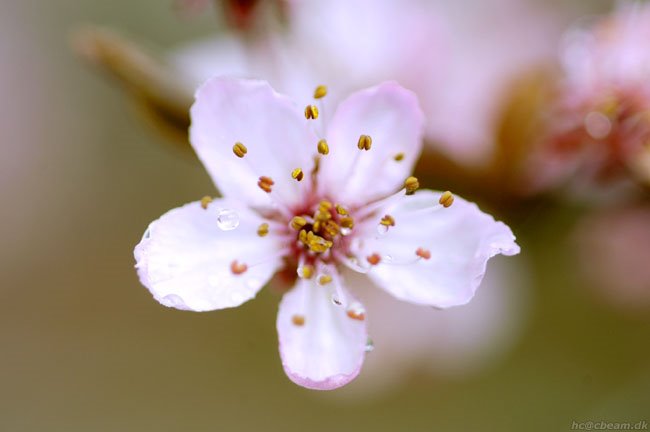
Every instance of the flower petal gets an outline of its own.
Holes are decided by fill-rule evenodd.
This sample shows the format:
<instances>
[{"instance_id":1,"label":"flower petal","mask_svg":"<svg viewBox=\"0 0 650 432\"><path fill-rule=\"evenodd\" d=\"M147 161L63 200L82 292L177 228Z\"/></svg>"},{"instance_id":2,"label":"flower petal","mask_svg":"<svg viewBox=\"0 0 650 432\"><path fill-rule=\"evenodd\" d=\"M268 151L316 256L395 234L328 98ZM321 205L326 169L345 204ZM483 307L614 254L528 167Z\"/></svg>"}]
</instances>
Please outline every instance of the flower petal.
<instances>
[{"instance_id":1,"label":"flower petal","mask_svg":"<svg viewBox=\"0 0 650 432\"><path fill-rule=\"evenodd\" d=\"M409 302L443 308L465 304L471 300L486 271L487 260L498 254L511 255L519 254L519 248L511 231L505 224L496 221L490 216L480 211L476 205L456 196L452 206L446 208L438 204L441 193L423 190L412 196L403 196L381 211L377 218L364 225L365 237L353 245L361 263L368 257L376 253L380 258L379 264L372 266L368 272L369 277L395 297ZM385 213L392 216L396 223L382 235L376 230L383 227L378 223ZM428 259L416 255L419 248L421 255L429 255Z\"/></svg>"},{"instance_id":2,"label":"flower petal","mask_svg":"<svg viewBox=\"0 0 650 432\"><path fill-rule=\"evenodd\" d=\"M319 286L314 279L310 280L300 279L295 287L284 295L279 307L277 326L279 337L279 346L283 367L289 378L297 384L307 388L321 390L331 390L345 385L357 376L364 361L367 336L365 320L353 319L348 316L344 307L335 305L330 298L331 293L326 286Z\"/></svg>"},{"instance_id":3,"label":"flower petal","mask_svg":"<svg viewBox=\"0 0 650 432\"><path fill-rule=\"evenodd\" d=\"M313 167L313 156L316 152L317 138L307 126L307 121L293 102L286 97L275 92L266 81L225 78L213 78L200 87L196 94L196 101L191 109L192 125L190 129L190 140L195 150L218 188L225 197L236 197L249 204L260 205L268 204L270 195L276 196L281 203L292 204L300 201L301 191L309 182L298 182L291 177L292 170L299 168L308 173ZM272 194L265 193L257 184L260 176L270 177L275 183ZM247 147L247 153L241 158L234 154L233 147L238 142Z\"/></svg>"},{"instance_id":4,"label":"flower petal","mask_svg":"<svg viewBox=\"0 0 650 432\"><path fill-rule=\"evenodd\" d=\"M353 94L340 104L328 127L327 137L330 148L330 154L322 159L321 170L327 192L348 203L361 203L382 195L393 193L402 186L403 182L410 174L421 150L424 119L415 94L393 82L387 82L375 87L363 90ZM359 150L357 144L361 135L371 136L372 146L369 151ZM404 154L400 161L394 158L399 154Z\"/></svg>"},{"instance_id":5,"label":"flower petal","mask_svg":"<svg viewBox=\"0 0 650 432\"><path fill-rule=\"evenodd\" d=\"M253 298L281 265L281 259L277 256L281 246L271 231L264 239L257 236L257 228L262 222L261 218L250 210L237 208L237 202L224 199L218 199L210 203L207 209L203 209L200 202L194 202L168 212L159 219L151 223L134 252L138 274L142 283L150 290L156 300L166 306L184 310L203 311L235 307ZM247 270L240 274L234 274L231 268L234 261L248 266ZM239 223L236 228L230 229L235 224L232 219L227 223L227 216L238 218Z\"/></svg>"}]
</instances>

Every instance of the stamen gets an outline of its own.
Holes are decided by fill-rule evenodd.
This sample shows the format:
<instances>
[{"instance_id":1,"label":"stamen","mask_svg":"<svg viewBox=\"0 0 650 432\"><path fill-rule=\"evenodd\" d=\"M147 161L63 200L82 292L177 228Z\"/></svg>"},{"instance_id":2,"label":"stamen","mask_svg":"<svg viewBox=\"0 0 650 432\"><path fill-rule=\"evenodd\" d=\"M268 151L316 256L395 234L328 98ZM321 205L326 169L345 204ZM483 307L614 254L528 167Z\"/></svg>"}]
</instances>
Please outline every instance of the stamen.
<instances>
[{"instance_id":1,"label":"stamen","mask_svg":"<svg viewBox=\"0 0 650 432\"><path fill-rule=\"evenodd\" d=\"M211 203L213 200L213 198L209 196L204 196L200 201L201 206L203 209L207 209L210 202Z\"/></svg>"},{"instance_id":2,"label":"stamen","mask_svg":"<svg viewBox=\"0 0 650 432\"><path fill-rule=\"evenodd\" d=\"M293 315L291 319L294 325L299 327L304 326L305 322L306 321L304 316L296 314L297 315Z\"/></svg>"},{"instance_id":3,"label":"stamen","mask_svg":"<svg viewBox=\"0 0 650 432\"><path fill-rule=\"evenodd\" d=\"M232 273L236 275L240 275L246 272L248 268L248 266L244 263L240 263L236 260L234 260L231 264L230 268Z\"/></svg>"},{"instance_id":4,"label":"stamen","mask_svg":"<svg viewBox=\"0 0 650 432\"><path fill-rule=\"evenodd\" d=\"M331 275L321 275L318 279L318 283L321 285L326 285L332 282L333 279Z\"/></svg>"},{"instance_id":5,"label":"stamen","mask_svg":"<svg viewBox=\"0 0 650 432\"><path fill-rule=\"evenodd\" d=\"M297 270L298 276L304 279L311 279L311 278L314 274L314 267L310 265L300 265Z\"/></svg>"},{"instance_id":6,"label":"stamen","mask_svg":"<svg viewBox=\"0 0 650 432\"><path fill-rule=\"evenodd\" d=\"M381 219L380 224L386 227L396 226L395 225L395 220L392 216L388 215L386 215Z\"/></svg>"},{"instance_id":7,"label":"stamen","mask_svg":"<svg viewBox=\"0 0 650 432\"><path fill-rule=\"evenodd\" d=\"M310 231L307 234L307 244L310 250L317 253L322 253L326 251L333 246L333 242L327 240L322 237L317 235Z\"/></svg>"},{"instance_id":8,"label":"stamen","mask_svg":"<svg viewBox=\"0 0 650 432\"><path fill-rule=\"evenodd\" d=\"M319 153L323 155L327 155L329 152L329 147L327 142L325 139L321 139L318 143L317 148Z\"/></svg>"},{"instance_id":9,"label":"stamen","mask_svg":"<svg viewBox=\"0 0 650 432\"><path fill-rule=\"evenodd\" d=\"M349 212L343 207L339 204L338 204L334 207L336 208L336 212L340 215L344 216L349 214Z\"/></svg>"},{"instance_id":10,"label":"stamen","mask_svg":"<svg viewBox=\"0 0 650 432\"><path fill-rule=\"evenodd\" d=\"M346 217L341 218L340 223L340 225L342 228L351 229L354 227L354 219L351 217L348 216Z\"/></svg>"},{"instance_id":11,"label":"stamen","mask_svg":"<svg viewBox=\"0 0 650 432\"><path fill-rule=\"evenodd\" d=\"M292 178L298 181L300 181L303 179L304 175L304 174L302 170L303 169L297 168L293 170L291 174Z\"/></svg>"},{"instance_id":12,"label":"stamen","mask_svg":"<svg viewBox=\"0 0 650 432\"><path fill-rule=\"evenodd\" d=\"M237 157L242 158L247 154L247 148L240 142L236 142L233 146L233 152Z\"/></svg>"},{"instance_id":13,"label":"stamen","mask_svg":"<svg viewBox=\"0 0 650 432\"><path fill-rule=\"evenodd\" d=\"M319 85L315 90L314 94L314 98L317 99L323 98L323 97L327 95L327 87L324 85Z\"/></svg>"},{"instance_id":14,"label":"stamen","mask_svg":"<svg viewBox=\"0 0 650 432\"><path fill-rule=\"evenodd\" d=\"M415 252L417 256L423 259L427 260L431 258L431 254L429 250L419 247Z\"/></svg>"},{"instance_id":15,"label":"stamen","mask_svg":"<svg viewBox=\"0 0 650 432\"><path fill-rule=\"evenodd\" d=\"M454 197L452 193L449 191L445 191L440 197L439 202L443 207L448 208L452 205L454 201Z\"/></svg>"},{"instance_id":16,"label":"stamen","mask_svg":"<svg viewBox=\"0 0 650 432\"><path fill-rule=\"evenodd\" d=\"M327 220L324 224L323 228L326 233L330 235L330 237L334 237L338 235L340 231L340 228L338 224L332 220Z\"/></svg>"},{"instance_id":17,"label":"stamen","mask_svg":"<svg viewBox=\"0 0 650 432\"><path fill-rule=\"evenodd\" d=\"M305 115L306 119L317 119L319 114L318 108L314 105L307 105L305 109Z\"/></svg>"},{"instance_id":18,"label":"stamen","mask_svg":"<svg viewBox=\"0 0 650 432\"><path fill-rule=\"evenodd\" d=\"M375 253L374 253L366 258L369 264L373 265L374 266L379 264L381 260L381 256L379 254Z\"/></svg>"},{"instance_id":19,"label":"stamen","mask_svg":"<svg viewBox=\"0 0 650 432\"><path fill-rule=\"evenodd\" d=\"M349 318L361 321L365 321L365 310L362 304L356 301L351 303L349 307L347 308L346 313Z\"/></svg>"},{"instance_id":20,"label":"stamen","mask_svg":"<svg viewBox=\"0 0 650 432\"><path fill-rule=\"evenodd\" d=\"M267 223L262 223L258 228L257 232L258 236L263 237L265 237L269 232L269 224Z\"/></svg>"},{"instance_id":21,"label":"stamen","mask_svg":"<svg viewBox=\"0 0 650 432\"><path fill-rule=\"evenodd\" d=\"M404 186L406 190L406 195L413 195L420 185L418 180L416 177L410 176L405 180L404 185Z\"/></svg>"},{"instance_id":22,"label":"stamen","mask_svg":"<svg viewBox=\"0 0 650 432\"><path fill-rule=\"evenodd\" d=\"M290 223L291 228L292 228L297 231L302 229L307 223L307 221L305 218L298 216L294 216L296 217L293 217Z\"/></svg>"},{"instance_id":23,"label":"stamen","mask_svg":"<svg viewBox=\"0 0 650 432\"><path fill-rule=\"evenodd\" d=\"M274 184L274 182L270 177L262 176L259 178L258 185L259 187L266 192L269 193L272 191L272 187Z\"/></svg>"},{"instance_id":24,"label":"stamen","mask_svg":"<svg viewBox=\"0 0 650 432\"><path fill-rule=\"evenodd\" d=\"M298 240L299 238L299 241L306 245L308 245L308 235L306 230L302 229L299 233Z\"/></svg>"},{"instance_id":25,"label":"stamen","mask_svg":"<svg viewBox=\"0 0 650 432\"><path fill-rule=\"evenodd\" d=\"M319 210L322 211L329 211L332 207L332 203L326 200L324 200L319 203Z\"/></svg>"},{"instance_id":26,"label":"stamen","mask_svg":"<svg viewBox=\"0 0 650 432\"><path fill-rule=\"evenodd\" d=\"M405 155L402 151L394 156L394 160L398 162L402 161L404 159Z\"/></svg>"},{"instance_id":27,"label":"stamen","mask_svg":"<svg viewBox=\"0 0 650 432\"><path fill-rule=\"evenodd\" d=\"M366 151L370 150L370 149L372 145L372 139L370 136L366 135L361 135L359 138L357 146L359 150L366 150Z\"/></svg>"}]
</instances>

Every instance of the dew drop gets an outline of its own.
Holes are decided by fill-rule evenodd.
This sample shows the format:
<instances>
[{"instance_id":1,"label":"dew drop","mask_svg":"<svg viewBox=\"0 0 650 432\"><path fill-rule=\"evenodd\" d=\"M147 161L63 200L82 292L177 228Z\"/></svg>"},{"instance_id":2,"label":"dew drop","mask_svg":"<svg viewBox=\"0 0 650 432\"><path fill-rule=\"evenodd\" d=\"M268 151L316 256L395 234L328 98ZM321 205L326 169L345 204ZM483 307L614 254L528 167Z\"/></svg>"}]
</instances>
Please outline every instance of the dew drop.
<instances>
[{"instance_id":1,"label":"dew drop","mask_svg":"<svg viewBox=\"0 0 650 432\"><path fill-rule=\"evenodd\" d=\"M147 228L143 235L142 239L145 240L145 239L149 239L151 235L150 230L150 228Z\"/></svg>"},{"instance_id":2,"label":"dew drop","mask_svg":"<svg viewBox=\"0 0 650 432\"><path fill-rule=\"evenodd\" d=\"M342 302L340 298L334 293L331 296L331 300L334 305L338 306L342 306Z\"/></svg>"},{"instance_id":3,"label":"dew drop","mask_svg":"<svg viewBox=\"0 0 650 432\"><path fill-rule=\"evenodd\" d=\"M386 234L388 232L389 228L389 227L380 223L381 224L378 224L376 228L378 235L382 236Z\"/></svg>"},{"instance_id":4,"label":"dew drop","mask_svg":"<svg viewBox=\"0 0 650 432\"><path fill-rule=\"evenodd\" d=\"M229 231L234 229L238 227L240 222L239 215L235 211L228 209L220 209L217 214L217 224L219 228L225 231Z\"/></svg>"},{"instance_id":5,"label":"dew drop","mask_svg":"<svg viewBox=\"0 0 650 432\"><path fill-rule=\"evenodd\" d=\"M374 351L375 348L373 340L371 338L367 338L366 344L365 347L365 352L370 352Z\"/></svg>"},{"instance_id":6,"label":"dew drop","mask_svg":"<svg viewBox=\"0 0 650 432\"><path fill-rule=\"evenodd\" d=\"M346 311L347 314L350 318L362 321L365 319L366 310L362 304L354 300L348 307Z\"/></svg>"},{"instance_id":7,"label":"dew drop","mask_svg":"<svg viewBox=\"0 0 650 432\"><path fill-rule=\"evenodd\" d=\"M231 299L234 304L238 305L244 302L245 301L245 297L242 293L235 291L230 294Z\"/></svg>"}]
</instances>

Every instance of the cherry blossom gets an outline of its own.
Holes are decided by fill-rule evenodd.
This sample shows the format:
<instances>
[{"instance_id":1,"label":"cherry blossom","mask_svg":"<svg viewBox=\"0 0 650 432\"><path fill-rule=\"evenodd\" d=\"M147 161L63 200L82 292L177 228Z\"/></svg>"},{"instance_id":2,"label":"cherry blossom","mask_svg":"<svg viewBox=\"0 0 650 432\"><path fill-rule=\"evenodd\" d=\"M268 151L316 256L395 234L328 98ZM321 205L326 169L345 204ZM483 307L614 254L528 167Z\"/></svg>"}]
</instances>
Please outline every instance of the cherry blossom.
<instances>
[{"instance_id":1,"label":"cherry blossom","mask_svg":"<svg viewBox=\"0 0 650 432\"><path fill-rule=\"evenodd\" d=\"M470 302L485 273L488 259L498 254L513 255L520 251L510 228L454 194L420 189L418 179L409 175L421 151L424 118L415 95L392 81L353 93L334 110L326 103L328 88L319 85L310 104L302 108L287 97L275 92L267 82L217 77L207 81L197 92L191 115L190 141L223 198L206 198L172 210L151 224L135 249L136 267L141 281L161 304L183 310L206 311L238 306L254 297L275 273L293 274L293 285L283 294L277 319L280 353L284 370L292 381L307 388L326 390L343 386L358 375L368 348L367 310L347 286L342 270L359 272L398 300L442 309Z\"/></svg>"}]
</instances>

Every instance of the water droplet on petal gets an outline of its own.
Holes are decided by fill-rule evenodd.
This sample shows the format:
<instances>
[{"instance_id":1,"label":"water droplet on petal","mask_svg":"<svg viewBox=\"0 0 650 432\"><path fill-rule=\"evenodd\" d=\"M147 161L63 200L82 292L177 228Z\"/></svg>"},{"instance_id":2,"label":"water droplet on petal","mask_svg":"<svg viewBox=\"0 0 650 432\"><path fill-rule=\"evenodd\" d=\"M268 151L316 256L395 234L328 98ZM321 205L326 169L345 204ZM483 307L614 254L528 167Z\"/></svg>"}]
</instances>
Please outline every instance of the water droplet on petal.
<instances>
[{"instance_id":1,"label":"water droplet on petal","mask_svg":"<svg viewBox=\"0 0 650 432\"><path fill-rule=\"evenodd\" d=\"M376 228L378 235L382 236L386 234L388 232L389 228L389 227L380 223L381 224L378 224Z\"/></svg>"},{"instance_id":2,"label":"water droplet on petal","mask_svg":"<svg viewBox=\"0 0 650 432\"><path fill-rule=\"evenodd\" d=\"M168 307L171 307L179 309L187 309L187 305L186 307L184 300L179 296L175 294L169 294L165 296L160 300L160 303Z\"/></svg>"},{"instance_id":3,"label":"water droplet on petal","mask_svg":"<svg viewBox=\"0 0 650 432\"><path fill-rule=\"evenodd\" d=\"M361 321L365 320L366 311L364 307L360 302L354 301L348 307L346 311L347 316L350 318Z\"/></svg>"},{"instance_id":4,"label":"water droplet on petal","mask_svg":"<svg viewBox=\"0 0 650 432\"><path fill-rule=\"evenodd\" d=\"M375 348L373 340L370 338L368 338L366 342L365 348L365 352L370 352L374 351L374 347Z\"/></svg>"},{"instance_id":5,"label":"water droplet on petal","mask_svg":"<svg viewBox=\"0 0 650 432\"><path fill-rule=\"evenodd\" d=\"M240 222L239 215L235 211L228 209L220 209L217 214L217 224L219 228L225 231L229 231L234 229L238 227Z\"/></svg>"},{"instance_id":6,"label":"water droplet on petal","mask_svg":"<svg viewBox=\"0 0 650 432\"><path fill-rule=\"evenodd\" d=\"M246 282L247 287L251 289L258 289L262 284L259 279L253 278L249 278Z\"/></svg>"},{"instance_id":7,"label":"water droplet on petal","mask_svg":"<svg viewBox=\"0 0 650 432\"><path fill-rule=\"evenodd\" d=\"M336 293L333 293L331 296L331 300L334 305L338 306L342 306L342 302L340 298L338 297Z\"/></svg>"},{"instance_id":8,"label":"water droplet on petal","mask_svg":"<svg viewBox=\"0 0 650 432\"><path fill-rule=\"evenodd\" d=\"M230 294L231 299L234 304L240 304L244 302L245 301L245 297L241 292L235 291Z\"/></svg>"},{"instance_id":9,"label":"water droplet on petal","mask_svg":"<svg viewBox=\"0 0 650 432\"><path fill-rule=\"evenodd\" d=\"M382 259L384 262L385 263L389 263L393 261L393 257L390 255L384 255L382 258Z\"/></svg>"},{"instance_id":10,"label":"water droplet on petal","mask_svg":"<svg viewBox=\"0 0 650 432\"><path fill-rule=\"evenodd\" d=\"M150 233L150 228L147 228L143 235L142 239L144 240L145 239L149 239L151 234Z\"/></svg>"}]
</instances>

